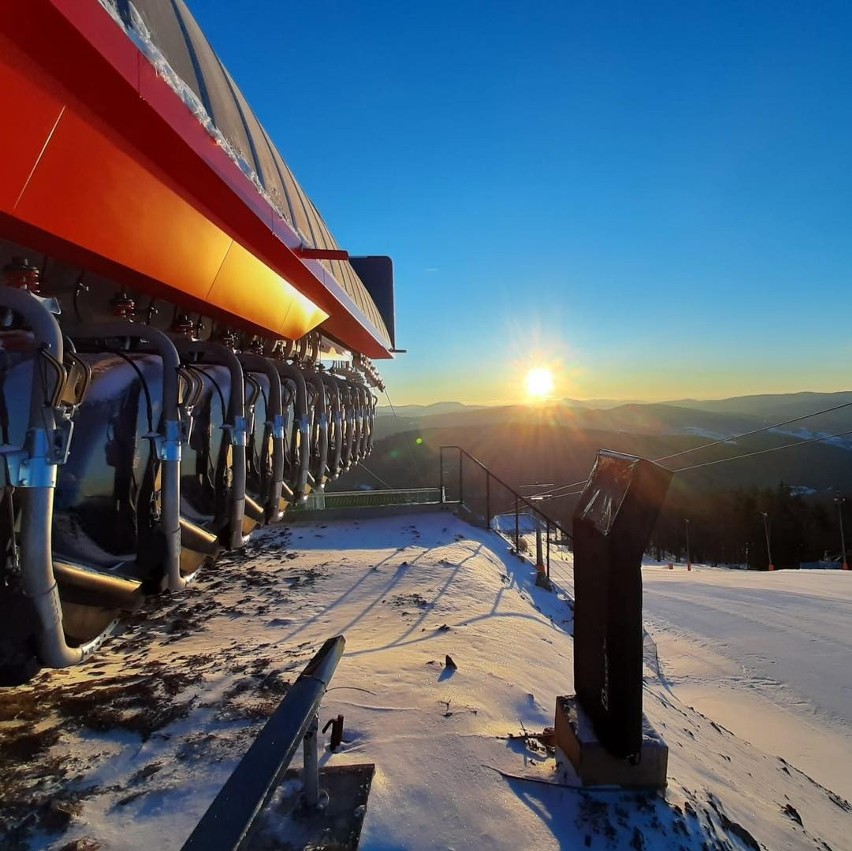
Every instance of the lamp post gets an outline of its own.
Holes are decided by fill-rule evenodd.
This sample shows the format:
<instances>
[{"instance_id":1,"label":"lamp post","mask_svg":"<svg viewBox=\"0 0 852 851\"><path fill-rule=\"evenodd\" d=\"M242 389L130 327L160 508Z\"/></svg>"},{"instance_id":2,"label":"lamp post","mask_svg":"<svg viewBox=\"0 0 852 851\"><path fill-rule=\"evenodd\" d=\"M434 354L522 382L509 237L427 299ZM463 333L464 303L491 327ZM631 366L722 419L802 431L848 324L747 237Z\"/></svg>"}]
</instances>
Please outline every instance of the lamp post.
<instances>
[{"instance_id":1,"label":"lamp post","mask_svg":"<svg viewBox=\"0 0 852 851\"><path fill-rule=\"evenodd\" d=\"M763 517L768 561L768 571L774 571L775 567L772 560L770 538L770 523L767 512L761 512Z\"/></svg>"},{"instance_id":2,"label":"lamp post","mask_svg":"<svg viewBox=\"0 0 852 851\"><path fill-rule=\"evenodd\" d=\"M689 572L691 569L690 542L689 530L690 518L684 518L685 523L686 537L686 547L687 569Z\"/></svg>"},{"instance_id":3,"label":"lamp post","mask_svg":"<svg viewBox=\"0 0 852 851\"><path fill-rule=\"evenodd\" d=\"M842 568L844 570L850 570L849 565L847 561L846 552L845 535L844 530L842 509L845 499L838 494L835 498L835 501L838 507L838 512L840 528L842 552L841 558Z\"/></svg>"}]
</instances>

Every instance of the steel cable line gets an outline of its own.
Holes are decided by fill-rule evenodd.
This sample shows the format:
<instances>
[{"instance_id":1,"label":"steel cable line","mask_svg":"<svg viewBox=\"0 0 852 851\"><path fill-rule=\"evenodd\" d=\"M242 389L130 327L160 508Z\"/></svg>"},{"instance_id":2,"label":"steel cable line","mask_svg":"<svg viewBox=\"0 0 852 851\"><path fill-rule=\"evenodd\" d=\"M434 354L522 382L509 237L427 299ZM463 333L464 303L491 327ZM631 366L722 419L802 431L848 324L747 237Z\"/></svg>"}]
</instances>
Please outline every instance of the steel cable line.
<instances>
[{"instance_id":1,"label":"steel cable line","mask_svg":"<svg viewBox=\"0 0 852 851\"><path fill-rule=\"evenodd\" d=\"M419 480L421 478L421 469L414 451L410 445L406 444L408 452L413 464ZM401 420L394 407L389 395L390 394L385 386L384 393L395 419Z\"/></svg>"},{"instance_id":2,"label":"steel cable line","mask_svg":"<svg viewBox=\"0 0 852 851\"><path fill-rule=\"evenodd\" d=\"M674 474L685 472L701 468L734 461L759 455L802 446L809 444L828 441L837 438L852 435L852 430L847 431L794 442L775 447L771 447L725 458L717 459L676 469L671 471ZM562 497L575 496L581 494L582 489L568 493L561 494Z\"/></svg>"},{"instance_id":3,"label":"steel cable line","mask_svg":"<svg viewBox=\"0 0 852 851\"><path fill-rule=\"evenodd\" d=\"M386 387L384 391L387 400L389 405L395 418L399 419L390 397Z\"/></svg>"},{"instance_id":4,"label":"steel cable line","mask_svg":"<svg viewBox=\"0 0 852 851\"><path fill-rule=\"evenodd\" d=\"M751 436L780 427L852 406L852 402L847 402L827 409L793 418L768 426L759 428L748 432L722 439L717 440L703 445L654 459L655 462L665 461L708 448L720 445L746 437Z\"/></svg>"},{"instance_id":5,"label":"steel cable line","mask_svg":"<svg viewBox=\"0 0 852 851\"><path fill-rule=\"evenodd\" d=\"M534 497L549 498L574 495L571 493L560 493L561 491L583 485L589 480L586 478L570 484L560 486L552 490L533 494L530 498Z\"/></svg>"},{"instance_id":6,"label":"steel cable line","mask_svg":"<svg viewBox=\"0 0 852 851\"><path fill-rule=\"evenodd\" d=\"M828 435L824 435L817 437L786 444L776 447L772 447L741 454L736 456L714 460L676 469L672 473L679 473L713 465L755 456L814 443L827 441L836 438L852 435L852 430Z\"/></svg>"},{"instance_id":7,"label":"steel cable line","mask_svg":"<svg viewBox=\"0 0 852 851\"><path fill-rule=\"evenodd\" d=\"M720 439L688 449L653 459L655 463L669 460L716 446L722 445L784 426L852 406L852 402L847 402L820 411L814 412L739 434ZM807 443L818 442L840 436L848 435L852 432L845 432L838 434L815 438L757 452L709 462L684 468L679 468L673 472L701 467L733 460L740 457L747 457L751 454L760 454ZM587 483L588 479L585 479L532 495L550 498L557 495L566 497L576 495L583 491L560 493Z\"/></svg>"},{"instance_id":8,"label":"steel cable line","mask_svg":"<svg viewBox=\"0 0 852 851\"><path fill-rule=\"evenodd\" d=\"M359 467L372 476L381 483L389 490L393 490L393 487L383 479L368 468L364 465L363 461L359 463Z\"/></svg>"}]
</instances>

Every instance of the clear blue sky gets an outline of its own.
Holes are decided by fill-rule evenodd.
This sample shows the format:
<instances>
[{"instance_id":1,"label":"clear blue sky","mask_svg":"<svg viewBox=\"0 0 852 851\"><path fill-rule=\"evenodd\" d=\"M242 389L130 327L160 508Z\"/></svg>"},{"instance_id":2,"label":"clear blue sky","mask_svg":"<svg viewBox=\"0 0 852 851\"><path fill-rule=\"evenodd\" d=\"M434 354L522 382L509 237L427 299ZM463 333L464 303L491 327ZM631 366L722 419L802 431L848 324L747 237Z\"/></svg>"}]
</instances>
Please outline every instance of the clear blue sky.
<instances>
[{"instance_id":1,"label":"clear blue sky","mask_svg":"<svg viewBox=\"0 0 852 851\"><path fill-rule=\"evenodd\" d=\"M555 369L558 395L585 398L710 398L756 392L849 389L852 377L852 2L792 0L689 2L412 2L243 0L189 0L193 12L342 246L354 253L388 253L396 261L397 343L410 353L380 365L394 402L521 400L524 371L542 362Z\"/></svg>"}]
</instances>

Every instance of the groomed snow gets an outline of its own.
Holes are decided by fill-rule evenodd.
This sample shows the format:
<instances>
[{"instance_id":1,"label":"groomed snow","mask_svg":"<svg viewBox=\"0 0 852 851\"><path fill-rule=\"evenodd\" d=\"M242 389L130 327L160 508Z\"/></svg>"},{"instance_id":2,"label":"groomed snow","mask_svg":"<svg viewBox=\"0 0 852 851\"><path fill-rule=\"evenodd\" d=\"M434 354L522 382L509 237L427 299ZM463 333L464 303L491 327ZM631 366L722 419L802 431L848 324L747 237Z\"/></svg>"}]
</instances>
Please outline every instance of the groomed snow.
<instances>
[{"instance_id":1,"label":"groomed snow","mask_svg":"<svg viewBox=\"0 0 852 851\"><path fill-rule=\"evenodd\" d=\"M768 573L698 567L689 572L680 564L673 570L644 567L646 628L656 640L666 681L683 702L692 705L758 746L782 756L847 799L852 798L852 638L852 573L836 570L779 571Z\"/></svg>"},{"instance_id":2,"label":"groomed snow","mask_svg":"<svg viewBox=\"0 0 852 851\"><path fill-rule=\"evenodd\" d=\"M470 527L447 513L391 519L299 524L258 533L246 551L207 571L196 587L141 612L91 662L74 670L42 673L32 686L0 694L3 786L0 823L12 847L57 848L86 837L112 849L179 848L293 678L326 637L344 632L348 645L322 709L321 724L340 713L345 716L344 747L322 755L322 763L374 762L377 767L362 834L363 849L750 848L848 848L852 814L845 799L810 779L795 760L761 749L680 694L690 679L689 658L703 685L712 682L702 653L666 655L669 648L717 641L669 623L654 598L658 585L671 596L685 576L647 578L651 630L660 658L647 653L645 711L670 746L669 785L664 796L579 791L525 779L508 779L497 771L555 780L554 758L531 734L552 724L556 696L572 691L571 599L533 587L533 572L497 534ZM728 573L710 570L689 575L693 593L726 588ZM732 694L751 691L751 672L725 682ZM844 723L836 709L818 718L842 738ZM570 587L570 557L553 574ZM659 605L679 606L660 592ZM848 742L836 760L852 757ZM792 717L786 733L798 734ZM450 654L458 669L444 666Z\"/></svg>"}]
</instances>

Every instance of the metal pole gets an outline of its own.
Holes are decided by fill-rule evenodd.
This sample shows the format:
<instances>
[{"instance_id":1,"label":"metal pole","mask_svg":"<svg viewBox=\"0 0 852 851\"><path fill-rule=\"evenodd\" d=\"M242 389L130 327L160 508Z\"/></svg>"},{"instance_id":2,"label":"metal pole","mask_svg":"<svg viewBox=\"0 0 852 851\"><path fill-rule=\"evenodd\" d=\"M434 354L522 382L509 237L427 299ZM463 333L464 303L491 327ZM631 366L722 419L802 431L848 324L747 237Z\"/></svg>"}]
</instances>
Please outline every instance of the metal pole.
<instances>
[{"instance_id":1,"label":"metal pole","mask_svg":"<svg viewBox=\"0 0 852 851\"><path fill-rule=\"evenodd\" d=\"M548 580L550 577L550 537L551 533L550 526L550 522L549 517L546 522L546 562L547 574Z\"/></svg>"},{"instance_id":2,"label":"metal pole","mask_svg":"<svg viewBox=\"0 0 852 851\"><path fill-rule=\"evenodd\" d=\"M517 495L516 494L515 505L515 548L517 553L520 553L519 544L519 504Z\"/></svg>"},{"instance_id":3,"label":"metal pole","mask_svg":"<svg viewBox=\"0 0 852 851\"><path fill-rule=\"evenodd\" d=\"M309 808L317 808L319 801L318 739L318 715L315 714L303 739L303 781L305 802Z\"/></svg>"},{"instance_id":4,"label":"metal pole","mask_svg":"<svg viewBox=\"0 0 852 851\"><path fill-rule=\"evenodd\" d=\"M840 527L842 549L841 564L843 570L850 570L849 565L847 561L846 552L845 535L843 521L842 506L845 501L846 500L838 495L835 500L838 506L838 511Z\"/></svg>"},{"instance_id":5,"label":"metal pole","mask_svg":"<svg viewBox=\"0 0 852 851\"><path fill-rule=\"evenodd\" d=\"M490 491L490 481L491 477L490 472L486 471L486 527L490 530L491 514Z\"/></svg>"},{"instance_id":6,"label":"metal pole","mask_svg":"<svg viewBox=\"0 0 852 851\"><path fill-rule=\"evenodd\" d=\"M459 504L463 504L463 463L464 457L461 448L459 448Z\"/></svg>"},{"instance_id":7,"label":"metal pole","mask_svg":"<svg viewBox=\"0 0 852 851\"><path fill-rule=\"evenodd\" d=\"M439 496L441 504L445 501L444 482L444 448L442 445L439 450Z\"/></svg>"},{"instance_id":8,"label":"metal pole","mask_svg":"<svg viewBox=\"0 0 852 851\"><path fill-rule=\"evenodd\" d=\"M765 533L768 559L768 570L774 571L775 567L772 560L770 540L770 526L767 512L762 512L764 520Z\"/></svg>"},{"instance_id":9,"label":"metal pole","mask_svg":"<svg viewBox=\"0 0 852 851\"><path fill-rule=\"evenodd\" d=\"M688 569L692 569L691 568L690 541L689 530L690 519L685 518L686 536L686 547L687 565Z\"/></svg>"},{"instance_id":10,"label":"metal pole","mask_svg":"<svg viewBox=\"0 0 852 851\"><path fill-rule=\"evenodd\" d=\"M536 568L539 569L544 566L543 563L543 553L541 531L540 523L536 523Z\"/></svg>"}]
</instances>

